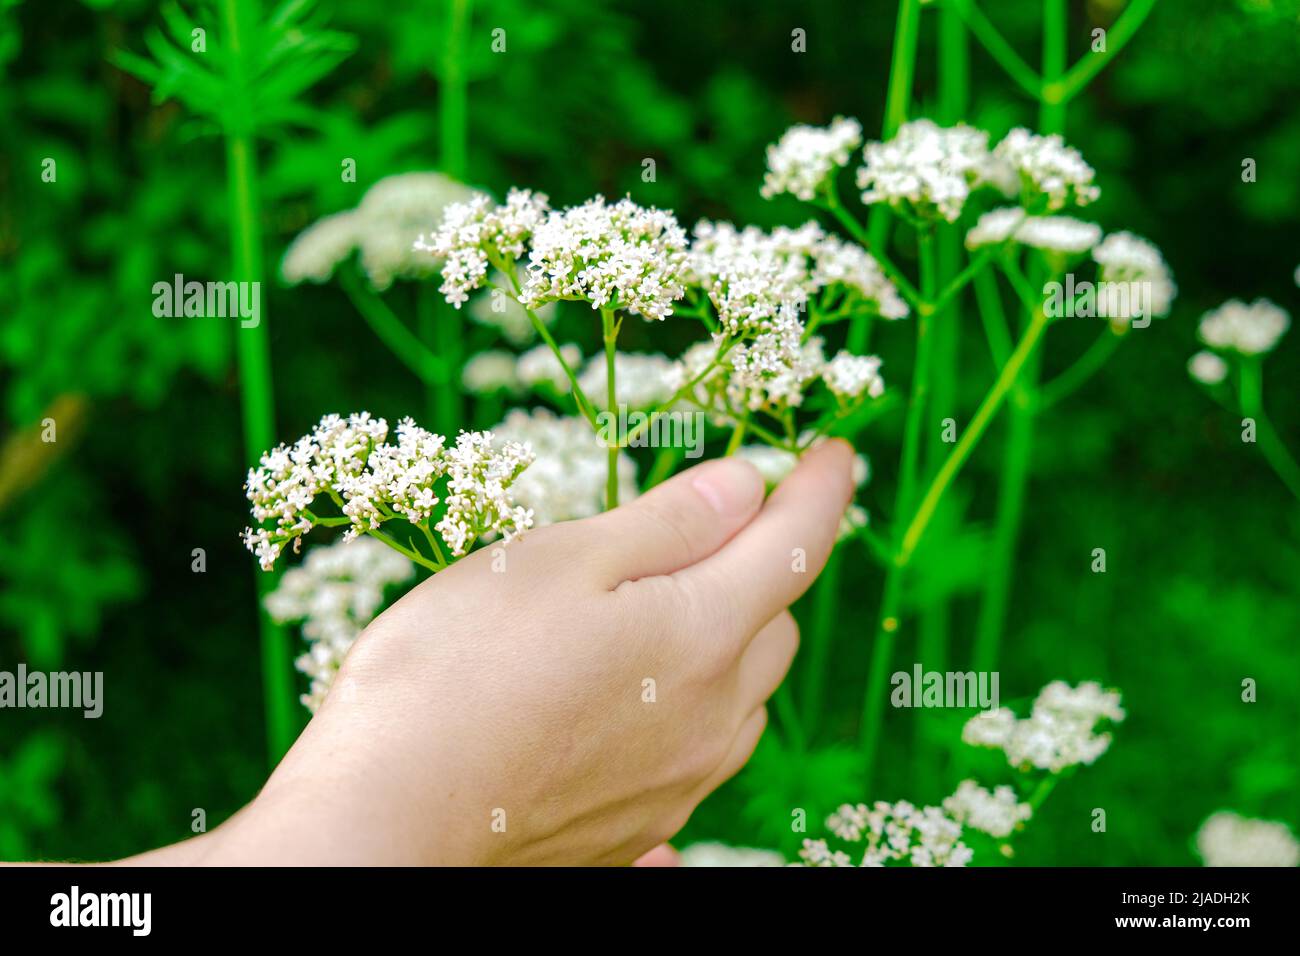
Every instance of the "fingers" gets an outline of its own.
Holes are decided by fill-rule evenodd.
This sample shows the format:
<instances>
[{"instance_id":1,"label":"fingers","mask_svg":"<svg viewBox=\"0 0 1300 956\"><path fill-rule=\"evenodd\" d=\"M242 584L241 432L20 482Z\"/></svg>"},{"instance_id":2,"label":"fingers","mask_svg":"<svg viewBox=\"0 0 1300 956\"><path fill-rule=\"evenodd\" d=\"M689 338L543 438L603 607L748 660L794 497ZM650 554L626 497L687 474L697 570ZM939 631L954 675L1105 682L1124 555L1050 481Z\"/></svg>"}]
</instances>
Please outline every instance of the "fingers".
<instances>
[{"instance_id":1,"label":"fingers","mask_svg":"<svg viewBox=\"0 0 1300 956\"><path fill-rule=\"evenodd\" d=\"M807 452L793 473L771 494L759 514L713 554L675 574L674 579L704 605L722 603L738 620L746 638L803 594L822 568L832 548L844 511L854 492L852 474L853 451L847 443L833 439Z\"/></svg>"},{"instance_id":2,"label":"fingers","mask_svg":"<svg viewBox=\"0 0 1300 956\"><path fill-rule=\"evenodd\" d=\"M793 616L787 609L766 625L753 639L745 650L739 662L736 699L741 713L747 714L764 704L773 694L786 676L799 645L799 629Z\"/></svg>"},{"instance_id":3,"label":"fingers","mask_svg":"<svg viewBox=\"0 0 1300 956\"><path fill-rule=\"evenodd\" d=\"M635 867L657 868L672 867L677 867L681 865L679 854L668 844L661 844L635 860L631 865Z\"/></svg>"},{"instance_id":4,"label":"fingers","mask_svg":"<svg viewBox=\"0 0 1300 956\"><path fill-rule=\"evenodd\" d=\"M692 806L696 805L733 776L746 764L752 755L766 727L768 718L766 707L759 707L748 716L741 726L726 757L718 767L691 796Z\"/></svg>"},{"instance_id":5,"label":"fingers","mask_svg":"<svg viewBox=\"0 0 1300 956\"><path fill-rule=\"evenodd\" d=\"M596 541L610 542L606 567L609 588L628 580L669 574L710 556L753 518L763 502L764 482L755 467L737 457L711 460L680 474L624 506L582 522Z\"/></svg>"}]
</instances>

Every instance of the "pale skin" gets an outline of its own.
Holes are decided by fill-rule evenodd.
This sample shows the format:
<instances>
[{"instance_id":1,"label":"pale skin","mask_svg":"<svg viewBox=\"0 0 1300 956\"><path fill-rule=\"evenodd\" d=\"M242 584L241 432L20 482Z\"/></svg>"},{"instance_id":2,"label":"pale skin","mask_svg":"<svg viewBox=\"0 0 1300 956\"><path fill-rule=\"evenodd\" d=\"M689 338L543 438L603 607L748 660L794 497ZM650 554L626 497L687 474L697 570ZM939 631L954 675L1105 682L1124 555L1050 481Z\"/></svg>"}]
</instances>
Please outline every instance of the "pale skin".
<instances>
[{"instance_id":1,"label":"pale skin","mask_svg":"<svg viewBox=\"0 0 1300 956\"><path fill-rule=\"evenodd\" d=\"M684 472L623 507L590 519L540 529L503 549L484 548L415 588L369 626L353 649L327 700L254 800L222 826L200 837L122 861L129 864L594 865L666 865L673 859L665 846L703 799L746 764L767 724L766 702L781 682L798 647L798 628L787 607L809 587L830 553L841 516L853 493L850 446L834 440L815 448L769 497L755 468L737 457L710 461Z\"/></svg>"}]
</instances>

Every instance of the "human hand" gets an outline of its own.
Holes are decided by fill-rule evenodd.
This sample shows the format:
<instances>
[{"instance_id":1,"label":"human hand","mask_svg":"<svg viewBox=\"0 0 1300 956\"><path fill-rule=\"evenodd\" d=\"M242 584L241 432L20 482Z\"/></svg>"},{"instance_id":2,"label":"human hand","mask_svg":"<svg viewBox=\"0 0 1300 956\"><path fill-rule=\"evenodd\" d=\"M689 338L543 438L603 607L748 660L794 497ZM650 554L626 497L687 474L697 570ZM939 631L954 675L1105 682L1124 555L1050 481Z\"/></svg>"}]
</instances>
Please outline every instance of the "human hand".
<instances>
[{"instance_id":1,"label":"human hand","mask_svg":"<svg viewBox=\"0 0 1300 956\"><path fill-rule=\"evenodd\" d=\"M624 864L673 837L700 801L746 763L766 725L766 701L783 679L797 647L797 626L786 608L805 591L825 563L853 488L850 446L836 440L815 448L764 503L762 479L751 465L735 457L711 461L680 474L620 509L586 520L545 527L508 546L484 548L411 591L369 626L349 655L329 698L254 803L213 836L208 862L511 864Z\"/></svg>"}]
</instances>

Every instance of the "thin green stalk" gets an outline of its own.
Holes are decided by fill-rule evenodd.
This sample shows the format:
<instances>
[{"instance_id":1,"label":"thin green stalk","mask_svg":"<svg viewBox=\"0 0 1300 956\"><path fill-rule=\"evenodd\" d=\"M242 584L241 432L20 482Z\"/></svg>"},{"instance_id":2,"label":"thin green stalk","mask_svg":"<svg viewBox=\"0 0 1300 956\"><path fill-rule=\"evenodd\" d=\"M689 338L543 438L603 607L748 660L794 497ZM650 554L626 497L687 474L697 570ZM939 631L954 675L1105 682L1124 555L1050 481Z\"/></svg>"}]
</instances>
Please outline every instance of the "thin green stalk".
<instances>
[{"instance_id":1,"label":"thin green stalk","mask_svg":"<svg viewBox=\"0 0 1300 956\"><path fill-rule=\"evenodd\" d=\"M1043 0L1043 27L1042 72L1044 88L1051 87L1058 82L1066 69L1068 24L1067 0ZM1065 133L1066 101L1044 95L1040 100L1039 131L1044 134Z\"/></svg>"},{"instance_id":2,"label":"thin green stalk","mask_svg":"<svg viewBox=\"0 0 1300 956\"><path fill-rule=\"evenodd\" d=\"M1076 391L1099 371L1115 352L1122 338L1108 323L1092 344L1072 365L1042 386L1037 397L1036 410L1041 411L1056 404Z\"/></svg>"},{"instance_id":3,"label":"thin green stalk","mask_svg":"<svg viewBox=\"0 0 1300 956\"><path fill-rule=\"evenodd\" d=\"M1256 443L1268 463L1291 493L1300 501L1300 468L1273 427L1263 408L1262 359L1258 356L1247 356L1242 358L1239 385L1243 415L1255 421Z\"/></svg>"},{"instance_id":4,"label":"thin green stalk","mask_svg":"<svg viewBox=\"0 0 1300 956\"><path fill-rule=\"evenodd\" d=\"M666 479L684 456L683 450L672 446L660 448L657 452L649 472L646 477L642 490L648 490Z\"/></svg>"},{"instance_id":5,"label":"thin green stalk","mask_svg":"<svg viewBox=\"0 0 1300 956\"><path fill-rule=\"evenodd\" d=\"M1107 31L1105 51L1091 52L1078 61L1067 73L1056 81L1045 83L1043 89L1044 99L1066 104L1083 90L1136 33L1155 6L1157 0L1132 0Z\"/></svg>"},{"instance_id":6,"label":"thin green stalk","mask_svg":"<svg viewBox=\"0 0 1300 956\"><path fill-rule=\"evenodd\" d=\"M262 261L259 194L254 139L246 116L226 130L229 217L232 263L238 281L261 283ZM274 572L255 571L258 599L260 648L269 763L274 766L293 743L299 725L288 635L285 629L272 622L264 609L262 600L277 582ZM266 311L264 307L258 325L235 329L241 398L242 428L246 453L251 461L275 444L274 398ZM243 5L236 0L225 0L222 12L228 53L236 64L241 63L245 49Z\"/></svg>"},{"instance_id":7,"label":"thin green stalk","mask_svg":"<svg viewBox=\"0 0 1300 956\"><path fill-rule=\"evenodd\" d=\"M607 383L606 382L607 410L613 415L617 416L616 370L616 344L618 328L612 309L601 309L605 351ZM606 510L612 510L618 506L619 500L618 464L620 452L620 437L614 434L608 442L607 457Z\"/></svg>"},{"instance_id":8,"label":"thin green stalk","mask_svg":"<svg viewBox=\"0 0 1300 956\"><path fill-rule=\"evenodd\" d=\"M443 372L442 361L405 325L376 292L367 286L353 267L346 266L338 271L340 284L358 312L393 355L424 383L433 384Z\"/></svg>"},{"instance_id":9,"label":"thin green stalk","mask_svg":"<svg viewBox=\"0 0 1300 956\"><path fill-rule=\"evenodd\" d=\"M1009 357L1013 347L1002 302L995 275L989 269L974 276L973 287L981 319L995 367L999 369L1004 365Z\"/></svg>"},{"instance_id":10,"label":"thin green stalk","mask_svg":"<svg viewBox=\"0 0 1300 956\"><path fill-rule=\"evenodd\" d=\"M738 419L729 440L724 453L725 456L731 456L739 449L742 443L750 416L749 410L746 410Z\"/></svg>"},{"instance_id":11,"label":"thin green stalk","mask_svg":"<svg viewBox=\"0 0 1300 956\"><path fill-rule=\"evenodd\" d=\"M447 34L441 73L441 133L442 165L445 172L457 180L464 180L467 168L467 87L464 63L465 41L472 8L472 0L450 0L448 7Z\"/></svg>"},{"instance_id":12,"label":"thin green stalk","mask_svg":"<svg viewBox=\"0 0 1300 956\"><path fill-rule=\"evenodd\" d=\"M883 713L884 692L898 628L905 567L902 563L895 562L887 568L879 613L877 630L864 694L860 736L866 785L870 790ZM911 513L917 480L929 383L933 317L923 312L917 312L917 343L910 402L905 422L899 481L894 508L896 527L901 528L903 516ZM934 255L932 234L924 233L919 237L922 266L922 282L933 290ZM901 545L901 539L895 539L896 548Z\"/></svg>"},{"instance_id":13,"label":"thin green stalk","mask_svg":"<svg viewBox=\"0 0 1300 956\"><path fill-rule=\"evenodd\" d=\"M949 0L956 8L973 34L1010 77L1032 98L1039 100L1043 83L1035 71L1010 45L972 0Z\"/></svg>"}]
</instances>

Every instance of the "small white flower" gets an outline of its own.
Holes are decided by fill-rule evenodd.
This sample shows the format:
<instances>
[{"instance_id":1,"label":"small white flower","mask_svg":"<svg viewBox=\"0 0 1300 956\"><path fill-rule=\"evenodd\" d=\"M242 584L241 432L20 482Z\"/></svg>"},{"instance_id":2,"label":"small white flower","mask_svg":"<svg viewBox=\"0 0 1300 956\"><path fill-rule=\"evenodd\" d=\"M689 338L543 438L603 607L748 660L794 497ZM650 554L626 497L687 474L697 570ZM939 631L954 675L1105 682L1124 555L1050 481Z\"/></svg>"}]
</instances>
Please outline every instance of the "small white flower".
<instances>
[{"instance_id":1,"label":"small white flower","mask_svg":"<svg viewBox=\"0 0 1300 956\"><path fill-rule=\"evenodd\" d=\"M1226 379L1229 370L1227 363L1218 355L1210 351L1202 350L1194 354L1188 362L1188 372L1192 378L1208 386L1217 385Z\"/></svg>"},{"instance_id":2,"label":"small white flower","mask_svg":"<svg viewBox=\"0 0 1300 956\"><path fill-rule=\"evenodd\" d=\"M1019 720L1007 707L971 717L962 730L962 740L968 744L1003 750L1010 765L1020 769L1032 767L1056 773L1076 764L1092 765L1110 746L1111 734L1094 732L1100 721L1119 723L1125 718L1118 692L1106 690L1095 682L1084 682L1074 688L1060 681L1054 681L1045 687L1034 702L1030 717Z\"/></svg>"},{"instance_id":3,"label":"small white flower","mask_svg":"<svg viewBox=\"0 0 1300 956\"><path fill-rule=\"evenodd\" d=\"M919 119L904 124L890 141L868 143L864 150L865 165L857 170L857 184L864 204L883 202L923 219L941 218L950 222L958 219L971 189L984 182L988 161L988 138L985 132L964 125L942 128L929 119Z\"/></svg>"},{"instance_id":4,"label":"small white flower","mask_svg":"<svg viewBox=\"0 0 1300 956\"><path fill-rule=\"evenodd\" d=\"M788 129L777 143L767 147L767 168L761 193L767 199L782 193L790 193L806 203L826 192L828 180L849 162L851 154L862 143L862 128L855 119L836 117L828 127L796 125Z\"/></svg>"},{"instance_id":5,"label":"small white flower","mask_svg":"<svg viewBox=\"0 0 1300 956\"><path fill-rule=\"evenodd\" d=\"M845 842L867 844L860 866L875 867L896 863L918 867L965 867L973 857L972 851L961 841L962 826L938 807L918 807L904 800L893 804L882 801L871 804L843 805L825 821L830 832ZM852 866L847 855L831 853L825 842L807 840L800 854L806 865L817 866Z\"/></svg>"},{"instance_id":6,"label":"small white flower","mask_svg":"<svg viewBox=\"0 0 1300 956\"><path fill-rule=\"evenodd\" d=\"M581 205L550 213L534 232L527 279L521 300L528 308L559 299L574 299L589 302L593 309L613 308L639 315L648 320L662 320L672 313L672 304L685 293L682 281L686 263L686 235L671 212L638 206L627 197L611 205L600 195Z\"/></svg>"},{"instance_id":7,"label":"small white flower","mask_svg":"<svg viewBox=\"0 0 1300 956\"><path fill-rule=\"evenodd\" d=\"M488 350L476 354L467 361L462 371L461 379L465 388L473 394L484 395L499 392L516 392L520 386L516 370L516 356L503 350Z\"/></svg>"},{"instance_id":8,"label":"small white flower","mask_svg":"<svg viewBox=\"0 0 1300 956\"><path fill-rule=\"evenodd\" d=\"M1002 785L990 791L980 786L973 780L963 780L955 793L943 801L943 809L957 821L963 825L998 838L1005 838L1032 816L1032 807L1028 804L1019 802L1014 790L1010 786Z\"/></svg>"},{"instance_id":9,"label":"small white flower","mask_svg":"<svg viewBox=\"0 0 1300 956\"><path fill-rule=\"evenodd\" d=\"M319 283L328 281L337 266L351 254L357 245L359 226L358 217L354 209L322 217L298 235L288 247L281 262L281 276L288 285L296 285L304 281Z\"/></svg>"},{"instance_id":10,"label":"small white flower","mask_svg":"<svg viewBox=\"0 0 1300 956\"><path fill-rule=\"evenodd\" d=\"M414 242L414 249L443 262L441 291L449 302L459 309L468 299L468 294L486 281L489 265L511 263L523 256L531 236L549 209L547 196L527 190L511 189L504 204L493 206L489 197L478 195L466 202L451 204L444 212L439 226L432 236L421 236Z\"/></svg>"},{"instance_id":11,"label":"small white flower","mask_svg":"<svg viewBox=\"0 0 1300 956\"><path fill-rule=\"evenodd\" d=\"M1076 149L1067 146L1059 135L1037 135L1024 128L1015 128L993 150L995 160L1005 163L1019 175L1022 204L1031 211L1056 212L1070 205L1084 206L1098 198L1100 191L1093 183L1095 172Z\"/></svg>"},{"instance_id":12,"label":"small white flower","mask_svg":"<svg viewBox=\"0 0 1300 956\"><path fill-rule=\"evenodd\" d=\"M1244 355L1262 354L1272 350L1291 324L1288 312L1263 297L1249 304L1237 299L1231 300L1202 316L1199 328L1199 336L1204 343L1221 351L1234 351Z\"/></svg>"},{"instance_id":13,"label":"small white flower","mask_svg":"<svg viewBox=\"0 0 1300 956\"><path fill-rule=\"evenodd\" d=\"M1097 225L1066 216L1050 216L1044 217L1032 216L1025 219L1015 231L1014 237L1017 242L1040 250L1065 254L1080 254L1086 252L1102 239L1102 229Z\"/></svg>"},{"instance_id":14,"label":"small white flower","mask_svg":"<svg viewBox=\"0 0 1300 956\"><path fill-rule=\"evenodd\" d=\"M832 393L841 398L854 399L865 393L869 398L879 398L884 392L884 382L880 375L882 360L876 356L858 356L843 350L822 368L822 378Z\"/></svg>"},{"instance_id":15,"label":"small white flower","mask_svg":"<svg viewBox=\"0 0 1300 956\"><path fill-rule=\"evenodd\" d=\"M1197 850L1207 867L1295 867L1300 864L1300 844L1285 823L1247 818L1230 811L1220 811L1213 814L1203 822L1196 836Z\"/></svg>"},{"instance_id":16,"label":"small white flower","mask_svg":"<svg viewBox=\"0 0 1300 956\"><path fill-rule=\"evenodd\" d=\"M1158 248L1148 241L1129 232L1121 231L1109 235L1092 250L1092 256L1099 266L1099 279L1104 283L1126 284L1138 293L1128 297L1129 310L1115 309L1116 298L1104 299L1099 292L1099 306L1104 302L1109 306L1104 314L1108 318L1131 319L1137 316L1139 307L1149 316L1163 316L1168 314L1177 290L1169 269Z\"/></svg>"}]
</instances>

